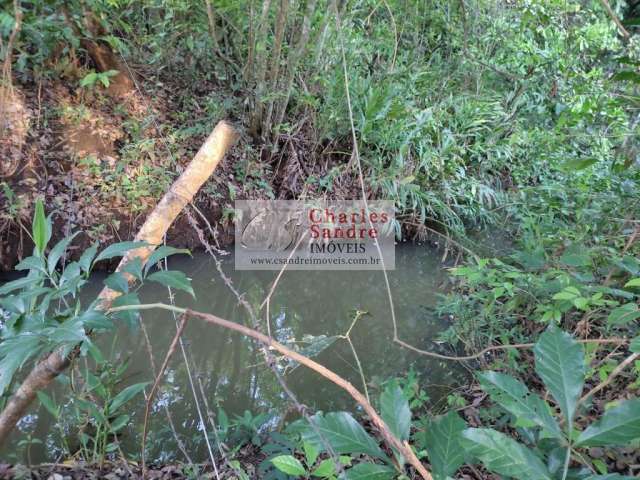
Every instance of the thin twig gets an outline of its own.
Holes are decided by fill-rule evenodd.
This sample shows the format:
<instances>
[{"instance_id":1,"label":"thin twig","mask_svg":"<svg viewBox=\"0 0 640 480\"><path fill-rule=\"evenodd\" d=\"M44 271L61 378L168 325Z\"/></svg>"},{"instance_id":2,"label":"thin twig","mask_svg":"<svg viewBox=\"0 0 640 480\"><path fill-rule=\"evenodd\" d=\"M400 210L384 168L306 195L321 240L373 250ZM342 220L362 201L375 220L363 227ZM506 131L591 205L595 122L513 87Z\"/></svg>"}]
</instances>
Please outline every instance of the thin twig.
<instances>
[{"instance_id":1,"label":"thin twig","mask_svg":"<svg viewBox=\"0 0 640 480\"><path fill-rule=\"evenodd\" d=\"M161 309L177 312L188 317L195 317L212 324L238 332L259 342L269 351L274 350L288 358L297 362L313 370L328 380L345 390L363 409L377 428L388 446L399 451L419 473L424 480L432 480L432 476L415 455L408 443L400 441L391 431L384 421L360 391L349 382L324 366L305 356L288 348L271 338L252 328L220 318L214 315L195 311L161 303L150 304L132 305L111 308L107 312L114 312L128 310L138 310ZM177 336L172 344L177 344ZM165 359L165 363L169 360Z\"/></svg>"},{"instance_id":2,"label":"thin twig","mask_svg":"<svg viewBox=\"0 0 640 480\"><path fill-rule=\"evenodd\" d=\"M600 0L600 2L613 22L614 22L620 33L626 41L630 39L630 33L626 29L613 10L607 0Z\"/></svg>"},{"instance_id":3,"label":"thin twig","mask_svg":"<svg viewBox=\"0 0 640 480\"><path fill-rule=\"evenodd\" d=\"M172 355L175 351L179 340L183 332L189 317L187 314L183 314L180 319L180 323L161 366L157 373L154 383L148 395L146 403L143 426L143 431L141 447L142 477L146 479L146 459L145 457L146 441L148 430L148 419L153 399L161 381Z\"/></svg>"},{"instance_id":4,"label":"thin twig","mask_svg":"<svg viewBox=\"0 0 640 480\"><path fill-rule=\"evenodd\" d=\"M443 360L456 361L467 361L476 359L481 357L487 353L492 351L496 351L514 349L530 349L534 347L534 343L511 344L490 346L483 349L479 352L475 354L464 356L449 356L417 348L397 338L394 341L404 347L417 353L427 356ZM620 345L627 344L630 340L623 338L615 338L591 339L585 339L577 340L578 343L585 344L609 344Z\"/></svg>"},{"instance_id":5,"label":"thin twig","mask_svg":"<svg viewBox=\"0 0 640 480\"><path fill-rule=\"evenodd\" d=\"M607 378L607 379L600 383L592 389L579 399L578 404L582 403L600 391L608 386L613 380L616 377L629 365L635 361L639 356L640 358L640 353L634 353L630 355L615 368Z\"/></svg>"},{"instance_id":6,"label":"thin twig","mask_svg":"<svg viewBox=\"0 0 640 480\"><path fill-rule=\"evenodd\" d=\"M309 414L306 407L299 402L296 396L286 383L283 377L278 370L277 363L272 353L268 348L263 347L262 352L265 359L265 363L269 366L281 387L298 412L305 418L311 427L322 442L334 463L337 473L342 472L343 468L336 453L316 424L314 420ZM187 217L192 227L196 232L202 244L213 259L219 274L223 281L246 311L251 319L253 327L257 330L259 325L257 316L253 308L233 284L232 280L224 273L221 261L215 253L213 248L206 240L204 233L188 210L186 210ZM208 219L192 204L191 206L202 219L209 230L210 234L215 236L215 233ZM279 279L287 264L282 267L280 274L272 286L271 295L274 291ZM267 326L269 338L272 338L268 321ZM269 305L269 301L266 301L267 308L266 312L268 316Z\"/></svg>"},{"instance_id":7,"label":"thin twig","mask_svg":"<svg viewBox=\"0 0 640 480\"><path fill-rule=\"evenodd\" d=\"M194 465L194 463L187 451L183 442L179 436L169 409L167 405L163 403L163 408L165 412L168 423L175 439L178 447L189 463L190 465ZM154 376L157 375L157 367L155 361L151 342L145 325L141 317L140 316L139 323L144 338L147 351Z\"/></svg>"}]
</instances>

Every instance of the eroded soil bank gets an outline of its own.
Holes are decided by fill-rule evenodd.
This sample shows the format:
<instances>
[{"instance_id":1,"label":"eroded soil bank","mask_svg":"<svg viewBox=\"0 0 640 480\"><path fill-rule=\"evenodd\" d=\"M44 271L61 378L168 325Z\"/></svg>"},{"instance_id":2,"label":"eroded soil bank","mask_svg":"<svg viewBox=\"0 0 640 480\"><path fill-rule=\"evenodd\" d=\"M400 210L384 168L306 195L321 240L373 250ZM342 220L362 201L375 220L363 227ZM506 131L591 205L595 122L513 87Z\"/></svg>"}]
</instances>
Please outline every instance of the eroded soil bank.
<instances>
[{"instance_id":1,"label":"eroded soil bank","mask_svg":"<svg viewBox=\"0 0 640 480\"><path fill-rule=\"evenodd\" d=\"M201 244L194 223L202 227L208 241L223 245L231 241L232 210L234 199L276 198L283 199L322 194L322 178L331 182L331 196L337 198L356 198L360 195L347 147L337 148L344 139L318 141L302 127L273 146L255 144L245 132L242 120L225 115L224 109L211 110L210 104L224 101L220 84L198 85L201 98L184 98L195 93L174 79L172 83L153 76L153 72L139 72L136 88L128 93L116 95L98 86L87 88L78 86L84 72L71 62L61 70L61 78L15 85L15 98L2 142L4 154L0 179L0 270L8 271L32 251L32 243L28 234L35 198L43 198L53 219L53 242L79 230L75 252L80 252L96 241L105 244L132 239L148 213L194 155L217 122L223 118L230 119L241 134L240 139L196 197L194 204L216 229L214 239L197 213L182 214L168 232L167 242L177 247L196 248Z\"/></svg>"}]
</instances>

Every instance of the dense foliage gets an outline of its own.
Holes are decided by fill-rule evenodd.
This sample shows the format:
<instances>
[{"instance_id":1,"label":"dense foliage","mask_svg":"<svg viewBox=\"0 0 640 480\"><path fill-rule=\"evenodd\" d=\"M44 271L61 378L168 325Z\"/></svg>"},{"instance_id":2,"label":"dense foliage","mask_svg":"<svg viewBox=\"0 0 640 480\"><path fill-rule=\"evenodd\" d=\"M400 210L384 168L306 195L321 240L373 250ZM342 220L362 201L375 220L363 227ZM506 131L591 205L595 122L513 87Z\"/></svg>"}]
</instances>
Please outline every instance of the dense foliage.
<instances>
[{"instance_id":1,"label":"dense foliage","mask_svg":"<svg viewBox=\"0 0 640 480\"><path fill-rule=\"evenodd\" d=\"M411 446L436 477L543 479L618 479L633 476L640 442L640 266L639 125L640 43L638 2L581 0L466 1L330 0L228 1L27 0L1 3L0 50L4 64L0 93L1 133L16 131L0 144L7 159L0 167L0 265L26 274L0 286L0 407L16 389L22 374L46 351L76 348L83 362L79 378L62 377L73 393L63 400L39 391L39 402L57 421L56 454L101 464L107 459L139 458L139 452L122 452L121 438L142 435L126 408L149 393L148 383L127 383L128 364L101 351L90 335L113 331L118 321L135 325L138 287L131 287L125 275L195 294L187 277L179 271L153 270L155 263L184 250L162 246L145 266L136 261L104 282L121 295L113 306L131 308L114 314L78 300L95 266L141 246L128 240L137 217L149 210L219 119L233 119L244 135L220 174L200 192L196 204L215 215L220 231L231 225L233 201L240 198L360 197L357 165L361 162L367 196L396 201L399 237L437 240L460 252L451 272L451 288L437 310L449 323L432 348L441 354L479 354L466 361L475 379L447 397L447 406L429 400L413 373L379 384L373 404L395 436ZM188 445L223 452L227 472L237 478L311 478L384 479L416 474L399 452L383 446L375 428L355 412L322 412L278 425L268 412L250 412L231 418L218 407L215 430L204 440L198 430ZM27 451L40 440L28 434L14 440ZM204 472L189 460L180 474L196 477ZM29 132L16 128L15 113L24 112ZM361 155L354 155L353 132Z\"/></svg>"}]
</instances>

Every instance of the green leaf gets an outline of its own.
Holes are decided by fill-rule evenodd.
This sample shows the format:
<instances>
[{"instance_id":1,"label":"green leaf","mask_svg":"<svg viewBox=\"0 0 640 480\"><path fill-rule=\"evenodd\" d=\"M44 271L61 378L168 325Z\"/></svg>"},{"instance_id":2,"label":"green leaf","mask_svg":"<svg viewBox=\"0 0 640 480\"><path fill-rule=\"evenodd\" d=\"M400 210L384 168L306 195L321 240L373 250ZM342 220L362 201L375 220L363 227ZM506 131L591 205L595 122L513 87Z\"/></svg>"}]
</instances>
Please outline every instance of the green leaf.
<instances>
[{"instance_id":1,"label":"green leaf","mask_svg":"<svg viewBox=\"0 0 640 480\"><path fill-rule=\"evenodd\" d=\"M507 375L492 371L487 371L477 375L483 390L489 394L492 400L517 418L527 420L544 429L549 434L559 439L563 438L560 428L550 412L547 404L537 395L531 393L523 383Z\"/></svg>"},{"instance_id":2,"label":"green leaf","mask_svg":"<svg viewBox=\"0 0 640 480\"><path fill-rule=\"evenodd\" d=\"M388 460L387 456L380 448L376 440L372 438L356 420L348 412L332 412L325 415L319 414L314 415L311 419L322 436L320 439L314 428L308 425L302 433L304 440L314 443L318 448L324 451L326 447L323 440L326 439L337 454L345 454L360 453L369 455L373 457Z\"/></svg>"},{"instance_id":3,"label":"green leaf","mask_svg":"<svg viewBox=\"0 0 640 480\"><path fill-rule=\"evenodd\" d=\"M471 428L462 431L462 445L474 456L480 460L489 471L511 478L522 480L551 480L551 475L542 461L532 451L500 432L491 429Z\"/></svg>"},{"instance_id":4,"label":"green leaf","mask_svg":"<svg viewBox=\"0 0 640 480\"><path fill-rule=\"evenodd\" d=\"M625 325L630 322L640 318L640 310L637 304L633 303L628 303L623 305L612 310L609 314L607 321L608 325L613 326L620 326Z\"/></svg>"},{"instance_id":5,"label":"green leaf","mask_svg":"<svg viewBox=\"0 0 640 480\"><path fill-rule=\"evenodd\" d=\"M142 261L140 257L135 257L129 261L122 267L121 272L131 274L136 280L141 281L142 279Z\"/></svg>"},{"instance_id":6,"label":"green leaf","mask_svg":"<svg viewBox=\"0 0 640 480\"><path fill-rule=\"evenodd\" d=\"M115 420L110 423L110 427L111 432L116 432L120 430L124 427L129 423L130 417L128 414L123 414L119 416L118 416Z\"/></svg>"},{"instance_id":7,"label":"green leaf","mask_svg":"<svg viewBox=\"0 0 640 480\"><path fill-rule=\"evenodd\" d=\"M70 244L79 232L73 233L73 235L66 237L55 245L51 250L48 257L47 262L48 271L51 275L56 267L58 262Z\"/></svg>"},{"instance_id":8,"label":"green leaf","mask_svg":"<svg viewBox=\"0 0 640 480\"><path fill-rule=\"evenodd\" d=\"M629 350L634 353L640 353L640 336L639 336L637 337L636 337L630 341Z\"/></svg>"},{"instance_id":9,"label":"green leaf","mask_svg":"<svg viewBox=\"0 0 640 480\"><path fill-rule=\"evenodd\" d=\"M195 299L195 294L191 286L191 281L182 271L166 271L162 270L154 273L148 276L148 280L154 281L169 287L171 287L185 291L191 294Z\"/></svg>"},{"instance_id":10,"label":"green leaf","mask_svg":"<svg viewBox=\"0 0 640 480\"><path fill-rule=\"evenodd\" d=\"M109 404L108 410L110 414L114 414L120 407L129 401L135 396L144 390L144 388L151 382L142 382L127 387L117 394L112 400Z\"/></svg>"},{"instance_id":11,"label":"green leaf","mask_svg":"<svg viewBox=\"0 0 640 480\"><path fill-rule=\"evenodd\" d=\"M630 70L624 70L626 71L621 71L612 76L612 80L619 81L630 81L636 83L640 83L640 74L634 71Z\"/></svg>"},{"instance_id":12,"label":"green leaf","mask_svg":"<svg viewBox=\"0 0 640 480\"><path fill-rule=\"evenodd\" d=\"M130 293L129 294L123 295L118 296L112 303L112 307L131 306L140 305L140 301L136 293ZM123 320L127 323L130 328L134 328L136 324L139 314L137 310L131 309L133 310L124 310L119 312L115 312L115 316Z\"/></svg>"},{"instance_id":13,"label":"green leaf","mask_svg":"<svg viewBox=\"0 0 640 480\"><path fill-rule=\"evenodd\" d=\"M97 252L98 245L94 243L94 244L83 252L78 262L79 266L84 272L89 273L91 269L92 262Z\"/></svg>"},{"instance_id":14,"label":"green leaf","mask_svg":"<svg viewBox=\"0 0 640 480\"><path fill-rule=\"evenodd\" d=\"M597 163L597 159L593 158L583 158L585 159L577 158L579 159L574 159L567 161L562 165L565 170L582 170L587 168Z\"/></svg>"},{"instance_id":15,"label":"green leaf","mask_svg":"<svg viewBox=\"0 0 640 480\"><path fill-rule=\"evenodd\" d=\"M460 445L461 433L466 427L466 424L455 411L451 411L446 414L432 419L428 422L426 430L424 434L425 445L430 462L433 468L433 471L437 478L445 478L454 474L457 470L464 462L464 451Z\"/></svg>"},{"instance_id":16,"label":"green leaf","mask_svg":"<svg viewBox=\"0 0 640 480\"><path fill-rule=\"evenodd\" d=\"M308 466L312 466L315 462L320 452L318 448L313 444L309 442L303 442L303 448L305 455L305 461Z\"/></svg>"},{"instance_id":17,"label":"green leaf","mask_svg":"<svg viewBox=\"0 0 640 480\"><path fill-rule=\"evenodd\" d=\"M624 446L629 444L633 440L640 437L640 397L635 399L624 401L617 406L607 410L599 420L592 424L580 434L576 442L576 446Z\"/></svg>"},{"instance_id":18,"label":"green leaf","mask_svg":"<svg viewBox=\"0 0 640 480\"><path fill-rule=\"evenodd\" d=\"M59 410L52 398L48 396L45 392L37 391L36 394L40 402L45 408L56 420L59 416Z\"/></svg>"},{"instance_id":19,"label":"green leaf","mask_svg":"<svg viewBox=\"0 0 640 480\"><path fill-rule=\"evenodd\" d=\"M544 382L547 388L559 405L566 421L567 431L571 433L576 405L583 388L585 373L586 373L583 347L568 334L552 326L544 332L534 347L535 363L536 372Z\"/></svg>"},{"instance_id":20,"label":"green leaf","mask_svg":"<svg viewBox=\"0 0 640 480\"><path fill-rule=\"evenodd\" d=\"M188 249L179 249L172 247L163 245L159 247L151 254L146 263L144 271L145 275L148 273L149 269L156 265L160 261L169 256L177 254L183 254L192 255Z\"/></svg>"},{"instance_id":21,"label":"green leaf","mask_svg":"<svg viewBox=\"0 0 640 480\"><path fill-rule=\"evenodd\" d=\"M570 286L565 288L560 292L556 293L552 298L555 300L572 300L580 296L580 291L574 287Z\"/></svg>"},{"instance_id":22,"label":"green leaf","mask_svg":"<svg viewBox=\"0 0 640 480\"><path fill-rule=\"evenodd\" d=\"M348 480L391 480L395 478L395 470L388 466L369 463L360 463L347 470L346 470L341 478Z\"/></svg>"},{"instance_id":23,"label":"green leaf","mask_svg":"<svg viewBox=\"0 0 640 480\"><path fill-rule=\"evenodd\" d=\"M124 274L120 272L115 272L108 277L104 280L104 284L109 288L114 291L126 294L129 290L129 286L128 281Z\"/></svg>"},{"instance_id":24,"label":"green leaf","mask_svg":"<svg viewBox=\"0 0 640 480\"><path fill-rule=\"evenodd\" d=\"M19 271L30 270L34 270L42 272L46 274L44 262L43 258L38 256L31 256L24 259L17 265L16 264L15 270Z\"/></svg>"},{"instance_id":25,"label":"green leaf","mask_svg":"<svg viewBox=\"0 0 640 480\"><path fill-rule=\"evenodd\" d=\"M40 279L29 276L26 276L13 281L11 281L6 283L0 287L0 295L5 295L16 290L20 289L37 284Z\"/></svg>"},{"instance_id":26,"label":"green leaf","mask_svg":"<svg viewBox=\"0 0 640 480\"><path fill-rule=\"evenodd\" d=\"M294 457L290 455L280 455L270 460L274 465L277 469L288 475L299 477L305 475L306 471L304 467L299 460Z\"/></svg>"},{"instance_id":27,"label":"green leaf","mask_svg":"<svg viewBox=\"0 0 640 480\"><path fill-rule=\"evenodd\" d=\"M630 287L640 287L640 278L635 278L629 281L625 284L625 288Z\"/></svg>"},{"instance_id":28,"label":"green leaf","mask_svg":"<svg viewBox=\"0 0 640 480\"><path fill-rule=\"evenodd\" d=\"M400 440L405 440L409 439L411 420L411 413L408 402L402 391L396 382L392 381L383 391L380 398L381 416L393 434Z\"/></svg>"},{"instance_id":29,"label":"green leaf","mask_svg":"<svg viewBox=\"0 0 640 480\"><path fill-rule=\"evenodd\" d=\"M80 82L80 86L83 87L87 87L93 85L96 81L99 75L95 72L91 72L83 78Z\"/></svg>"},{"instance_id":30,"label":"green leaf","mask_svg":"<svg viewBox=\"0 0 640 480\"><path fill-rule=\"evenodd\" d=\"M31 334L25 334L3 339L0 343L0 395L4 394L6 389L10 384L14 374L21 366L31 358L38 354L42 346L40 340L39 336Z\"/></svg>"},{"instance_id":31,"label":"green leaf","mask_svg":"<svg viewBox=\"0 0 640 480\"><path fill-rule=\"evenodd\" d=\"M94 263L111 258L124 256L128 251L143 247L148 246L148 242L129 241L124 242L119 242L111 245L104 249L95 259Z\"/></svg>"},{"instance_id":32,"label":"green leaf","mask_svg":"<svg viewBox=\"0 0 640 480\"><path fill-rule=\"evenodd\" d=\"M47 244L51 236L51 221L45 217L43 201L39 198L36 202L32 227L32 234L35 247L35 254L38 255L43 256Z\"/></svg>"},{"instance_id":33,"label":"green leaf","mask_svg":"<svg viewBox=\"0 0 640 480\"><path fill-rule=\"evenodd\" d=\"M312 472L312 476L323 478L333 477L336 473L336 470L334 460L331 458L327 458L320 462L317 468Z\"/></svg>"}]
</instances>

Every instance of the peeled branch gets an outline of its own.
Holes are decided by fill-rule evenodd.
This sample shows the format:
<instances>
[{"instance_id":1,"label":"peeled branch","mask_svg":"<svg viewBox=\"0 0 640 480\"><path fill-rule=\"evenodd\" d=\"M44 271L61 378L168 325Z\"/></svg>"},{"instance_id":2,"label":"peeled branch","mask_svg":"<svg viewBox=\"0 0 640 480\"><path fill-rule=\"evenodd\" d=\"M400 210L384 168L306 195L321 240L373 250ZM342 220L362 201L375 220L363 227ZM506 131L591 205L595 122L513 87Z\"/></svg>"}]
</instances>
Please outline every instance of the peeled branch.
<instances>
[{"instance_id":1,"label":"peeled branch","mask_svg":"<svg viewBox=\"0 0 640 480\"><path fill-rule=\"evenodd\" d=\"M116 270L121 270L128 262L139 257L144 265L155 248L161 244L166 233L173 222L186 205L191 202L197 192L212 174L228 150L237 138L237 133L226 121L220 121L185 170L171 187L148 217L136 236L135 241L147 242L147 246L130 251L121 261ZM10 433L36 397L36 391L46 389L52 381L68 367L80 351L77 346L68 353L60 349L53 351L45 358L36 364L12 397L8 401L0 416L0 444L6 440ZM119 293L105 287L99 294L100 303L98 308L106 310ZM130 282L133 278L127 277Z\"/></svg>"}]
</instances>

